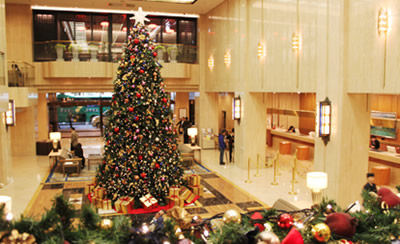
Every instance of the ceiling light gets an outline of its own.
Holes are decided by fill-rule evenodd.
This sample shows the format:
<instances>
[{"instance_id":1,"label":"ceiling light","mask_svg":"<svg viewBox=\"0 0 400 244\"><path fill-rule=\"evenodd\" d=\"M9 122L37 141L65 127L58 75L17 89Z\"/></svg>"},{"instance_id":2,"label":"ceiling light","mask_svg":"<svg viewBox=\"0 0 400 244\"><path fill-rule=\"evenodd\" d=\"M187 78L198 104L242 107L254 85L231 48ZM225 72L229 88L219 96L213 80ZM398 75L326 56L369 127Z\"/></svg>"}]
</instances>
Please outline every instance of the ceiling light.
<instances>
[{"instance_id":1,"label":"ceiling light","mask_svg":"<svg viewBox=\"0 0 400 244\"><path fill-rule=\"evenodd\" d=\"M148 25L148 29L149 28L152 30L158 27L158 25L153 23L152 23Z\"/></svg>"},{"instance_id":2,"label":"ceiling light","mask_svg":"<svg viewBox=\"0 0 400 244\"><path fill-rule=\"evenodd\" d=\"M108 27L109 26L109 22L107 21L103 21L99 24L103 27Z\"/></svg>"}]
</instances>

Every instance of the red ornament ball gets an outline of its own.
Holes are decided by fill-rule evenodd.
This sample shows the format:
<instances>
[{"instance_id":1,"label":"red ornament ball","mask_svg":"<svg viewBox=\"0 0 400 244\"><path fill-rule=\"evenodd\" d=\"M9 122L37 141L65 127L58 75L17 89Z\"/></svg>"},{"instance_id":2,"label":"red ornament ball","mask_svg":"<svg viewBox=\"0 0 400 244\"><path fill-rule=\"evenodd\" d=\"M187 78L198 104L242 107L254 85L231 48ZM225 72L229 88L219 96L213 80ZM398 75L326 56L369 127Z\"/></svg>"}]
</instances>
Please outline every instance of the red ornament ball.
<instances>
[{"instance_id":1,"label":"red ornament ball","mask_svg":"<svg viewBox=\"0 0 400 244\"><path fill-rule=\"evenodd\" d=\"M153 56L156 57L157 57L157 52L153 52Z\"/></svg>"},{"instance_id":2,"label":"red ornament ball","mask_svg":"<svg viewBox=\"0 0 400 244\"><path fill-rule=\"evenodd\" d=\"M139 117L137 115L135 118L135 121L139 121Z\"/></svg>"},{"instance_id":3,"label":"red ornament ball","mask_svg":"<svg viewBox=\"0 0 400 244\"><path fill-rule=\"evenodd\" d=\"M141 156L140 154L138 157L139 160L142 160L143 158L142 154Z\"/></svg>"},{"instance_id":4,"label":"red ornament ball","mask_svg":"<svg viewBox=\"0 0 400 244\"><path fill-rule=\"evenodd\" d=\"M131 168L128 168L129 173L131 170Z\"/></svg>"},{"instance_id":5,"label":"red ornament ball","mask_svg":"<svg viewBox=\"0 0 400 244\"><path fill-rule=\"evenodd\" d=\"M159 166L161 165L157 164L154 166L158 169L161 167Z\"/></svg>"},{"instance_id":6,"label":"red ornament ball","mask_svg":"<svg viewBox=\"0 0 400 244\"><path fill-rule=\"evenodd\" d=\"M129 112L133 112L134 110L134 108L133 107L129 107L128 110Z\"/></svg>"},{"instance_id":7,"label":"red ornament ball","mask_svg":"<svg viewBox=\"0 0 400 244\"><path fill-rule=\"evenodd\" d=\"M130 100L126 98L124 101L126 103L130 102L128 101Z\"/></svg>"},{"instance_id":8,"label":"red ornament ball","mask_svg":"<svg viewBox=\"0 0 400 244\"><path fill-rule=\"evenodd\" d=\"M118 128L114 128L114 132L117 133L119 132L119 128L117 127Z\"/></svg>"},{"instance_id":9,"label":"red ornament ball","mask_svg":"<svg viewBox=\"0 0 400 244\"><path fill-rule=\"evenodd\" d=\"M119 174L114 175L118 178L119 176Z\"/></svg>"},{"instance_id":10,"label":"red ornament ball","mask_svg":"<svg viewBox=\"0 0 400 244\"><path fill-rule=\"evenodd\" d=\"M131 54L130 59L135 59L135 57L136 56L132 55Z\"/></svg>"},{"instance_id":11,"label":"red ornament ball","mask_svg":"<svg viewBox=\"0 0 400 244\"><path fill-rule=\"evenodd\" d=\"M146 173L142 172L144 173L141 173L141 177L144 178L146 178L147 174L146 176Z\"/></svg>"},{"instance_id":12,"label":"red ornament ball","mask_svg":"<svg viewBox=\"0 0 400 244\"><path fill-rule=\"evenodd\" d=\"M284 229L288 229L293 226L294 222L293 218L290 214L284 213L279 216L278 225L279 227Z\"/></svg>"},{"instance_id":13,"label":"red ornament ball","mask_svg":"<svg viewBox=\"0 0 400 244\"><path fill-rule=\"evenodd\" d=\"M139 176L137 175L135 175L134 178L135 180L139 180Z\"/></svg>"},{"instance_id":14,"label":"red ornament ball","mask_svg":"<svg viewBox=\"0 0 400 244\"><path fill-rule=\"evenodd\" d=\"M166 98L162 98L162 102L165 103L167 103L167 99Z\"/></svg>"},{"instance_id":15,"label":"red ornament ball","mask_svg":"<svg viewBox=\"0 0 400 244\"><path fill-rule=\"evenodd\" d=\"M139 39L134 39L134 44L139 44Z\"/></svg>"},{"instance_id":16,"label":"red ornament ball","mask_svg":"<svg viewBox=\"0 0 400 244\"><path fill-rule=\"evenodd\" d=\"M136 97L139 98L141 98L141 94L140 93L136 93Z\"/></svg>"},{"instance_id":17,"label":"red ornament ball","mask_svg":"<svg viewBox=\"0 0 400 244\"><path fill-rule=\"evenodd\" d=\"M143 68L142 70L141 68L139 71L140 74L143 74L144 72Z\"/></svg>"}]
</instances>

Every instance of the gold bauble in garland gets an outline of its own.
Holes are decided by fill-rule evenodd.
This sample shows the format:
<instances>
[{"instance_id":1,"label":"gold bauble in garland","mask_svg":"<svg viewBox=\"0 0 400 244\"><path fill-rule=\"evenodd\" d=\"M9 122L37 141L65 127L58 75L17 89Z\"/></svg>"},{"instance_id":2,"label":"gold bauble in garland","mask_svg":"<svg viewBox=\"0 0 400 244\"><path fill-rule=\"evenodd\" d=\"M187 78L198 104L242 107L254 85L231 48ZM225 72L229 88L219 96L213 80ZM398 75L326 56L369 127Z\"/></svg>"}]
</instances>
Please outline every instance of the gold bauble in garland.
<instances>
[{"instance_id":1,"label":"gold bauble in garland","mask_svg":"<svg viewBox=\"0 0 400 244\"><path fill-rule=\"evenodd\" d=\"M315 225L312 227L312 234L315 239L320 242L326 242L330 239L331 235L331 232L329 227L324 223L320 223Z\"/></svg>"},{"instance_id":2,"label":"gold bauble in garland","mask_svg":"<svg viewBox=\"0 0 400 244\"><path fill-rule=\"evenodd\" d=\"M228 223L241 223L241 216L239 212L233 209L229 209L231 210L226 211L223 216L223 221L225 224Z\"/></svg>"}]
</instances>

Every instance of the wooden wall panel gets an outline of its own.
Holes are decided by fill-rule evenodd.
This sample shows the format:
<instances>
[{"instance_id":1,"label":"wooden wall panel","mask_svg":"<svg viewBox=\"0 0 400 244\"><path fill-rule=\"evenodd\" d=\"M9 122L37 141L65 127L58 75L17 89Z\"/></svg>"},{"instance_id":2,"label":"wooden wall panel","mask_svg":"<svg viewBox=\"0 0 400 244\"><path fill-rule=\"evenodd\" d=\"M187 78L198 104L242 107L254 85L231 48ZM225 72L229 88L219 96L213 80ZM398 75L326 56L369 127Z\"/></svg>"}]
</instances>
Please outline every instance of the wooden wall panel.
<instances>
[{"instance_id":1,"label":"wooden wall panel","mask_svg":"<svg viewBox=\"0 0 400 244\"><path fill-rule=\"evenodd\" d=\"M304 93L300 94L300 110L304 110L315 111L316 109L316 94L314 93ZM315 131L315 128L316 118L300 117L299 122L299 126L300 132L304 134L308 134L311 131Z\"/></svg>"}]
</instances>

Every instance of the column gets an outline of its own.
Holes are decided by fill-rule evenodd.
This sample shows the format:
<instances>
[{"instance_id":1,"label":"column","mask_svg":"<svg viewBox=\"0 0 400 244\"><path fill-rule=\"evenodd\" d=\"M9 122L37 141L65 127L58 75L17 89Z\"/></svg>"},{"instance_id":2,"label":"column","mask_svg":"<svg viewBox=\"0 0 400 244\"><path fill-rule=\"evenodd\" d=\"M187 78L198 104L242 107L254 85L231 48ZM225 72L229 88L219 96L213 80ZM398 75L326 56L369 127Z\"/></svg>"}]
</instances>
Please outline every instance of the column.
<instances>
[{"instance_id":1,"label":"column","mask_svg":"<svg viewBox=\"0 0 400 244\"><path fill-rule=\"evenodd\" d=\"M49 137L49 115L47 103L46 93L38 93L37 115L38 125L38 139L39 141L43 140L47 140Z\"/></svg>"},{"instance_id":2,"label":"column","mask_svg":"<svg viewBox=\"0 0 400 244\"><path fill-rule=\"evenodd\" d=\"M345 28L346 24L346 1L328 0L328 25L327 48L326 54L320 54L326 56L326 79L317 82L316 102L324 100L326 96L332 101L331 134L330 140L326 146L320 138L316 138L315 143L315 170L328 172L328 188L325 192L328 197L335 200L341 206L345 208L354 201L359 200L362 187L365 183L368 166L368 143L370 130L369 119L369 104L366 94L347 94L347 84L351 81L346 78L347 67L345 62L346 48L346 32Z\"/></svg>"}]
</instances>

